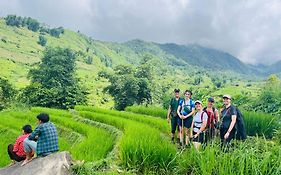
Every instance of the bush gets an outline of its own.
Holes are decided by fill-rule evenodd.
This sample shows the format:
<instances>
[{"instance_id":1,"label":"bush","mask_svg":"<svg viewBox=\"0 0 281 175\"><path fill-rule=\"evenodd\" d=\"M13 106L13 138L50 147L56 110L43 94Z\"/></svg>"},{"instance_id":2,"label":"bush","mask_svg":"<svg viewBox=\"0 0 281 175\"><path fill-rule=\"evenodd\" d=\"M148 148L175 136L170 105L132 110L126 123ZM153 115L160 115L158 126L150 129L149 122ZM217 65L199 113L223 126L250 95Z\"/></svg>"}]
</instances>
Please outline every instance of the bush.
<instances>
[{"instance_id":1,"label":"bush","mask_svg":"<svg viewBox=\"0 0 281 175\"><path fill-rule=\"evenodd\" d=\"M89 56L88 56L86 60L86 64L92 64L93 62L93 57Z\"/></svg>"},{"instance_id":2,"label":"bush","mask_svg":"<svg viewBox=\"0 0 281 175\"><path fill-rule=\"evenodd\" d=\"M40 34L39 39L37 43L42 46L44 47L46 45L47 41L47 40L42 34L41 36Z\"/></svg>"}]
</instances>

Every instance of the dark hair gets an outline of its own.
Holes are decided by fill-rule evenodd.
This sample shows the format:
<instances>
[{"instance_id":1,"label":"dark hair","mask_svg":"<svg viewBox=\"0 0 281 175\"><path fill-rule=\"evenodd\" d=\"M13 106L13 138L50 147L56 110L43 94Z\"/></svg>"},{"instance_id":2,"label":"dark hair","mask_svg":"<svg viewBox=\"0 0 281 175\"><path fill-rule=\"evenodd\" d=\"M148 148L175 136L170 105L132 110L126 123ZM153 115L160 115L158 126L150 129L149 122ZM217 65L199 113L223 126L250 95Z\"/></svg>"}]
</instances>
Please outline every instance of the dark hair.
<instances>
[{"instance_id":1,"label":"dark hair","mask_svg":"<svg viewBox=\"0 0 281 175\"><path fill-rule=\"evenodd\" d=\"M41 114L37 115L37 119L43 122L43 123L47 123L49 120L49 115L46 113L39 113Z\"/></svg>"},{"instance_id":2,"label":"dark hair","mask_svg":"<svg viewBox=\"0 0 281 175\"><path fill-rule=\"evenodd\" d=\"M22 128L23 131L28 134L32 133L32 129L31 125L24 125Z\"/></svg>"},{"instance_id":3,"label":"dark hair","mask_svg":"<svg viewBox=\"0 0 281 175\"><path fill-rule=\"evenodd\" d=\"M174 93L179 93L180 91L180 89L174 89Z\"/></svg>"},{"instance_id":4,"label":"dark hair","mask_svg":"<svg viewBox=\"0 0 281 175\"><path fill-rule=\"evenodd\" d=\"M184 94L185 94L188 92L191 96L192 94L191 90L186 90Z\"/></svg>"}]
</instances>

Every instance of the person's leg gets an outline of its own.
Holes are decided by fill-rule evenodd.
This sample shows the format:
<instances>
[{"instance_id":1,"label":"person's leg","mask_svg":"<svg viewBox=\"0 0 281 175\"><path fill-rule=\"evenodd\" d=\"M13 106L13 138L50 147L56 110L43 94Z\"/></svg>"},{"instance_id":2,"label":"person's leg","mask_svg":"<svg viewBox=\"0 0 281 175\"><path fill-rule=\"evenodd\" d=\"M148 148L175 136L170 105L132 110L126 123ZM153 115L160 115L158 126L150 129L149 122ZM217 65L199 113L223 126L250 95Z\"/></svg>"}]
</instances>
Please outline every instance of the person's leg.
<instances>
[{"instance_id":1,"label":"person's leg","mask_svg":"<svg viewBox=\"0 0 281 175\"><path fill-rule=\"evenodd\" d=\"M19 162L25 159L25 157L21 157L19 156L14 152L13 151L13 147L14 147L11 143L8 147L8 153L11 160L13 161L11 165L15 163L15 161Z\"/></svg>"},{"instance_id":2,"label":"person's leg","mask_svg":"<svg viewBox=\"0 0 281 175\"><path fill-rule=\"evenodd\" d=\"M182 123L183 125L183 120L179 118L178 117L178 122L179 128L180 138L179 136L180 140L180 146L184 145L183 144L183 135L184 137L183 132L183 127Z\"/></svg>"},{"instance_id":3,"label":"person's leg","mask_svg":"<svg viewBox=\"0 0 281 175\"><path fill-rule=\"evenodd\" d=\"M12 161L10 165L9 166L16 164L15 163L15 161L13 149L13 145L11 144L9 144L8 147L7 151L9 156Z\"/></svg>"},{"instance_id":4,"label":"person's leg","mask_svg":"<svg viewBox=\"0 0 281 175\"><path fill-rule=\"evenodd\" d=\"M186 131L185 135L186 133L186 140L185 141L186 145L189 145L190 137L191 132L190 134L191 131L190 130L192 123L193 118L192 117L188 117L190 118L187 118L185 122Z\"/></svg>"},{"instance_id":5,"label":"person's leg","mask_svg":"<svg viewBox=\"0 0 281 175\"><path fill-rule=\"evenodd\" d=\"M208 127L205 131L205 133L204 140L203 140L206 145L210 139L210 131Z\"/></svg>"},{"instance_id":6,"label":"person's leg","mask_svg":"<svg viewBox=\"0 0 281 175\"><path fill-rule=\"evenodd\" d=\"M190 137L190 128L186 128L186 137L185 141L186 145L189 145Z\"/></svg>"},{"instance_id":7,"label":"person's leg","mask_svg":"<svg viewBox=\"0 0 281 175\"><path fill-rule=\"evenodd\" d=\"M199 134L200 135L195 138L193 138L193 144L196 150L199 151L199 150L204 138L203 139L204 135L201 134L203 133ZM198 133L193 132L193 136L197 134Z\"/></svg>"},{"instance_id":8,"label":"person's leg","mask_svg":"<svg viewBox=\"0 0 281 175\"><path fill-rule=\"evenodd\" d=\"M24 141L24 150L26 154L26 158L22 164L21 166L23 166L28 163L32 160L32 157L36 151L37 145L37 143L35 141L29 140L27 137Z\"/></svg>"},{"instance_id":9,"label":"person's leg","mask_svg":"<svg viewBox=\"0 0 281 175\"><path fill-rule=\"evenodd\" d=\"M9 156L11 160L14 160L13 147L13 146L14 145L10 144L9 143L7 151Z\"/></svg>"},{"instance_id":10,"label":"person's leg","mask_svg":"<svg viewBox=\"0 0 281 175\"><path fill-rule=\"evenodd\" d=\"M193 142L193 144L196 150L199 151L201 144L200 142Z\"/></svg>"},{"instance_id":11,"label":"person's leg","mask_svg":"<svg viewBox=\"0 0 281 175\"><path fill-rule=\"evenodd\" d=\"M177 133L178 131L177 138L177 142L180 143L180 131L178 123L177 125Z\"/></svg>"},{"instance_id":12,"label":"person's leg","mask_svg":"<svg viewBox=\"0 0 281 175\"><path fill-rule=\"evenodd\" d=\"M220 129L220 134L221 146L220 144L222 151L224 149L225 145L225 141L224 136L227 131L225 130L227 129L221 128Z\"/></svg>"},{"instance_id":13,"label":"person's leg","mask_svg":"<svg viewBox=\"0 0 281 175\"><path fill-rule=\"evenodd\" d=\"M175 133L177 125L177 121L178 122L176 117L173 117L172 115L171 122L171 140L174 144L175 138Z\"/></svg>"}]
</instances>

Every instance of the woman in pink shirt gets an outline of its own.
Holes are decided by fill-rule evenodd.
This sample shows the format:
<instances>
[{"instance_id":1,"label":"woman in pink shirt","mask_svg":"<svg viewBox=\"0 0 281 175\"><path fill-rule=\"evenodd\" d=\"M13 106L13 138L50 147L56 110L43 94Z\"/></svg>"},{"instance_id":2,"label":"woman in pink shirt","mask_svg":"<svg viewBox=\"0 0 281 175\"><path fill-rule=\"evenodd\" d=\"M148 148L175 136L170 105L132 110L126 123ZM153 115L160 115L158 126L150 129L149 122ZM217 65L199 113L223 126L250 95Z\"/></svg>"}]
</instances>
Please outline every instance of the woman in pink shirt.
<instances>
[{"instance_id":1,"label":"woman in pink shirt","mask_svg":"<svg viewBox=\"0 0 281 175\"><path fill-rule=\"evenodd\" d=\"M24 151L24 147L23 142L32 132L32 127L30 125L26 125L21 129L23 129L22 134L22 135L17 138L15 143L14 145L12 144L8 145L8 153L11 160L13 161L12 164L15 164L16 161L19 162L26 159L26 155Z\"/></svg>"}]
</instances>

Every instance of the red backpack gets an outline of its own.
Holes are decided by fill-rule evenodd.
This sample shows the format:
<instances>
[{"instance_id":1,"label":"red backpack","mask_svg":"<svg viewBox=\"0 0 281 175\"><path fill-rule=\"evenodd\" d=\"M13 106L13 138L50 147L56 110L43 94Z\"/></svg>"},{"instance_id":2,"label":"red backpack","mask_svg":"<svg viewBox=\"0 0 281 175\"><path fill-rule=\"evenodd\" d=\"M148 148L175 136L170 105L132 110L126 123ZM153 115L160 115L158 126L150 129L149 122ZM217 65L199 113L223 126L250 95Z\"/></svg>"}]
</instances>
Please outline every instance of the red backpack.
<instances>
[{"instance_id":1,"label":"red backpack","mask_svg":"<svg viewBox=\"0 0 281 175\"><path fill-rule=\"evenodd\" d=\"M207 124L206 128L214 128L214 119L216 122L217 119L215 117L215 112L216 110L213 106L212 109L213 113L211 113L207 111L207 107L206 107L202 110L207 113L208 117Z\"/></svg>"}]
</instances>

